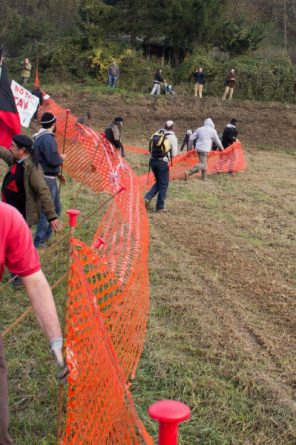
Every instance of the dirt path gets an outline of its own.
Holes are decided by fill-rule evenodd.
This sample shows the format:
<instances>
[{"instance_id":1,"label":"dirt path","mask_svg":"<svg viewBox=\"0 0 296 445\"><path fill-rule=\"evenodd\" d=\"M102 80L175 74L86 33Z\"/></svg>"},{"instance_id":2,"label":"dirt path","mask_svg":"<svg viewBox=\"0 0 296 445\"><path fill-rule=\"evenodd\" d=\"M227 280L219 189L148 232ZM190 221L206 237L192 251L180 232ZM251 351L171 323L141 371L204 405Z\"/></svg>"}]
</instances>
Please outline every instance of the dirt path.
<instances>
[{"instance_id":1,"label":"dirt path","mask_svg":"<svg viewBox=\"0 0 296 445\"><path fill-rule=\"evenodd\" d=\"M125 120L124 127L124 142L131 144L140 144L146 147L151 134L168 119L173 119L176 123L176 131L179 137L180 141L187 129L199 127L205 118L212 117L220 133L231 117L236 117L238 121L239 136L244 145L248 147L268 147L289 149L294 151L296 136L296 106L292 105L234 101L230 102L212 98L205 98L201 101L192 97L161 97L157 102L148 96L124 97L115 95L95 97L89 93L80 93L74 94L70 91L66 91L62 94L53 94L54 99L66 108L70 107L72 112L78 116L86 114L87 110L91 112L92 117L88 124L94 128L103 131L113 118L119 115L123 116Z\"/></svg>"}]
</instances>

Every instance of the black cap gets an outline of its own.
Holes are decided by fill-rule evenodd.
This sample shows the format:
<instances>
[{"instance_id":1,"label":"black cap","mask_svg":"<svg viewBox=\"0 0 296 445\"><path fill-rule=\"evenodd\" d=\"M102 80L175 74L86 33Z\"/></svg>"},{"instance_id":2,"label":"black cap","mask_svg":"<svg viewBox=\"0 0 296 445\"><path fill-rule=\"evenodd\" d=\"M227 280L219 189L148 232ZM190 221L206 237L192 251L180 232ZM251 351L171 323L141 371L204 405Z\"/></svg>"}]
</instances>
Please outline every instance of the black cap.
<instances>
[{"instance_id":1,"label":"black cap","mask_svg":"<svg viewBox=\"0 0 296 445\"><path fill-rule=\"evenodd\" d=\"M230 119L230 124L235 125L236 125L237 121L237 119L233 118Z\"/></svg>"},{"instance_id":2,"label":"black cap","mask_svg":"<svg viewBox=\"0 0 296 445\"><path fill-rule=\"evenodd\" d=\"M27 151L31 151L33 146L33 142L27 135L21 134L20 135L16 135L13 137L13 141L19 148L24 147Z\"/></svg>"},{"instance_id":3,"label":"black cap","mask_svg":"<svg viewBox=\"0 0 296 445\"><path fill-rule=\"evenodd\" d=\"M114 121L115 122L123 122L123 118L120 116L119 116L115 118Z\"/></svg>"},{"instance_id":4,"label":"black cap","mask_svg":"<svg viewBox=\"0 0 296 445\"><path fill-rule=\"evenodd\" d=\"M56 121L56 117L52 113L48 112L44 112L41 118L41 122L42 126L46 125L48 127L52 126Z\"/></svg>"}]
</instances>

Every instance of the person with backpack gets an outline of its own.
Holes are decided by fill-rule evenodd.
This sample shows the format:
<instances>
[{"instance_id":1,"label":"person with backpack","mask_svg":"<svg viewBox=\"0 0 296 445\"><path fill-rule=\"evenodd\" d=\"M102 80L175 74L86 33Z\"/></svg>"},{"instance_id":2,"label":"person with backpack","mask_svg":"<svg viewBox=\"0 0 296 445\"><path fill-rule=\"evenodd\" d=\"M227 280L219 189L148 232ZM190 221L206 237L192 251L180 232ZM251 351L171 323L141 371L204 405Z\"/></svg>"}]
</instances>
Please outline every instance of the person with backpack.
<instances>
[{"instance_id":1,"label":"person with backpack","mask_svg":"<svg viewBox=\"0 0 296 445\"><path fill-rule=\"evenodd\" d=\"M111 124L105 129L105 136L108 141L119 151L120 151L122 157L125 157L125 152L124 147L121 141L122 128L123 124L123 118L119 116L115 118Z\"/></svg>"},{"instance_id":2,"label":"person with backpack","mask_svg":"<svg viewBox=\"0 0 296 445\"><path fill-rule=\"evenodd\" d=\"M149 163L149 171L152 170L156 182L144 197L146 210L149 208L151 200L157 195L156 212L163 212L167 211L164 207L169 181L169 160L172 160L178 153L178 141L174 131L174 122L171 120L166 121L164 128L159 130L150 138L149 149L151 155Z\"/></svg>"},{"instance_id":3,"label":"person with backpack","mask_svg":"<svg viewBox=\"0 0 296 445\"><path fill-rule=\"evenodd\" d=\"M165 79L162 76L162 69L158 69L156 73L155 74L153 86L150 94L153 96L156 96L160 94L160 89L161 83L165 83Z\"/></svg>"},{"instance_id":4,"label":"person with backpack","mask_svg":"<svg viewBox=\"0 0 296 445\"><path fill-rule=\"evenodd\" d=\"M207 118L204 122L203 126L194 131L190 138L190 146L191 148L194 142L195 146L197 153L200 163L187 172L185 172L185 180L187 181L190 176L197 172L201 171L202 175L202 180L206 180L207 162L208 153L212 150L213 142L218 146L219 150L223 151L223 146L218 135L213 122L211 118Z\"/></svg>"}]
</instances>

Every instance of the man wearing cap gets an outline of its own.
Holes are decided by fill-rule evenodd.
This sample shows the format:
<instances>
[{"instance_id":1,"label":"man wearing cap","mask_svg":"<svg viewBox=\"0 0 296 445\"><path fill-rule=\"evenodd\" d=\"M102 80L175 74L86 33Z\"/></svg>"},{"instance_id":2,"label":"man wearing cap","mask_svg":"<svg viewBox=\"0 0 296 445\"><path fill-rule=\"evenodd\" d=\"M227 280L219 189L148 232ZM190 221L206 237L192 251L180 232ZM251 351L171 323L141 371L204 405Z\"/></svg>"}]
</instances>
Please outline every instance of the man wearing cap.
<instances>
[{"instance_id":1,"label":"man wearing cap","mask_svg":"<svg viewBox=\"0 0 296 445\"><path fill-rule=\"evenodd\" d=\"M42 208L50 225L53 230L61 230L61 224L55 211L53 202L42 172L35 157L32 140L27 135L17 135L13 137L13 142L9 152L6 148L0 147L0 159L2 159L8 164L9 169L3 180L1 192L2 201L11 205L19 211L30 226L37 224L40 217L40 209ZM17 288L22 286L21 281L17 276L12 284Z\"/></svg>"},{"instance_id":2,"label":"man wearing cap","mask_svg":"<svg viewBox=\"0 0 296 445\"><path fill-rule=\"evenodd\" d=\"M238 130L237 132L236 124L237 120L234 118L232 118L225 128L223 132L222 139L222 144L224 148L226 148L231 145L235 142L238 135Z\"/></svg>"},{"instance_id":3,"label":"man wearing cap","mask_svg":"<svg viewBox=\"0 0 296 445\"><path fill-rule=\"evenodd\" d=\"M163 212L167 211L164 207L167 191L169 183L169 160L174 158L178 153L178 141L174 131L174 122L171 120L167 120L164 127L157 132L164 132L165 136L169 142L170 146L169 152L164 156L160 158L154 158L152 153L150 159L149 164L154 175L156 181L150 190L145 196L145 206L148 210L151 201L153 197L157 195L156 210L158 212Z\"/></svg>"},{"instance_id":4,"label":"man wearing cap","mask_svg":"<svg viewBox=\"0 0 296 445\"><path fill-rule=\"evenodd\" d=\"M4 266L6 266L11 273L16 274L22 277L26 292L31 302L35 315L43 333L49 339L50 346L60 370L58 376L61 382L65 381L68 371L63 358L63 343L62 334L52 293L48 283L40 267L40 261L36 250L33 245L32 236L29 228L20 213L14 207L0 201L0 282L2 277ZM8 395L7 372L2 339L0 335L0 445L15 445L10 437L8 431L9 412L8 411Z\"/></svg>"},{"instance_id":5,"label":"man wearing cap","mask_svg":"<svg viewBox=\"0 0 296 445\"><path fill-rule=\"evenodd\" d=\"M106 128L105 132L105 136L108 141L118 150L121 152L122 157L125 157L125 154L124 147L121 141L122 128L123 124L123 118L119 116L115 118L111 124Z\"/></svg>"},{"instance_id":6,"label":"man wearing cap","mask_svg":"<svg viewBox=\"0 0 296 445\"><path fill-rule=\"evenodd\" d=\"M54 133L56 132L56 118L51 112L44 112L41 118L41 122L42 128L34 136L34 150L37 159L44 173L44 177L51 194L55 209L56 214L60 216L61 211L60 196L57 181L57 177L60 172L60 168L63 163L65 158L65 154L60 154L59 155ZM36 247L44 247L50 237L52 232L52 228L48 221L44 212L42 212L37 227L34 243Z\"/></svg>"}]
</instances>

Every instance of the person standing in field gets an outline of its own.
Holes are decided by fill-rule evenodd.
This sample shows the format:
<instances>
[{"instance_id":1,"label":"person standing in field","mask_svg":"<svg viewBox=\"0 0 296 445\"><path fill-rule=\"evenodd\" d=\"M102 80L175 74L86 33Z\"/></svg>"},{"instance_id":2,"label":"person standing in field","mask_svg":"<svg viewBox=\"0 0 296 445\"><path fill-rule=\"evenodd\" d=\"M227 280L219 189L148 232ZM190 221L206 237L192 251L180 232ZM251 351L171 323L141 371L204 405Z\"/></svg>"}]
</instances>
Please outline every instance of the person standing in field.
<instances>
[{"instance_id":1,"label":"person standing in field","mask_svg":"<svg viewBox=\"0 0 296 445\"><path fill-rule=\"evenodd\" d=\"M52 293L49 285L41 269L38 254L33 244L31 231L20 213L13 207L0 201L0 282L2 278L4 266L12 273L22 277L26 292L32 304L33 310L42 331L49 341L50 348L53 353L60 371L58 377L61 383L65 382L69 371L65 364L63 353L63 342L62 333ZM8 432L9 418L7 370L2 337L0 335L0 445L15 445Z\"/></svg>"},{"instance_id":2,"label":"person standing in field","mask_svg":"<svg viewBox=\"0 0 296 445\"><path fill-rule=\"evenodd\" d=\"M193 74L193 75L195 82L194 95L195 97L199 96L199 98L202 98L203 88L205 79L204 78L203 68L201 66L198 70L197 68L196 70Z\"/></svg>"},{"instance_id":3,"label":"person standing in field","mask_svg":"<svg viewBox=\"0 0 296 445\"><path fill-rule=\"evenodd\" d=\"M34 136L34 150L37 159L43 171L45 181L50 191L57 216L60 216L61 211L60 194L57 179L60 174L60 169L66 157L66 154L59 154L57 144L55 139L56 125L56 118L51 112L44 112L41 118L41 122L42 128ZM48 221L44 211L42 211L36 232L34 241L35 247L45 247L51 235L52 231L51 225Z\"/></svg>"},{"instance_id":4,"label":"person standing in field","mask_svg":"<svg viewBox=\"0 0 296 445\"><path fill-rule=\"evenodd\" d=\"M225 80L225 90L223 95L222 100L225 100L227 97L228 95L228 99L231 100L233 95L234 88L236 80L235 75L235 70L233 69L231 69Z\"/></svg>"},{"instance_id":5,"label":"person standing in field","mask_svg":"<svg viewBox=\"0 0 296 445\"><path fill-rule=\"evenodd\" d=\"M109 64L108 71L108 86L112 88L114 88L116 85L119 75L119 67L115 61L114 59L110 65Z\"/></svg>"},{"instance_id":6,"label":"person standing in field","mask_svg":"<svg viewBox=\"0 0 296 445\"><path fill-rule=\"evenodd\" d=\"M157 96L161 94L160 93L161 83L165 83L165 79L162 76L162 69L158 69L155 74L153 86L150 94L153 96Z\"/></svg>"},{"instance_id":7,"label":"person standing in field","mask_svg":"<svg viewBox=\"0 0 296 445\"><path fill-rule=\"evenodd\" d=\"M31 63L30 63L28 58L26 58L22 63L22 67L21 76L23 85L26 86L31 75Z\"/></svg>"},{"instance_id":8,"label":"person standing in field","mask_svg":"<svg viewBox=\"0 0 296 445\"><path fill-rule=\"evenodd\" d=\"M190 176L197 172L201 171L202 175L202 180L206 180L207 164L207 158L209 153L212 149L213 143L214 143L218 146L219 150L223 151L223 146L217 133L214 123L211 118L207 118L204 122L204 125L193 132L190 138L190 149L194 142L195 144L195 149L197 152L199 163L194 167L187 172L185 172L185 180L187 181Z\"/></svg>"}]
</instances>

